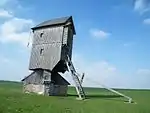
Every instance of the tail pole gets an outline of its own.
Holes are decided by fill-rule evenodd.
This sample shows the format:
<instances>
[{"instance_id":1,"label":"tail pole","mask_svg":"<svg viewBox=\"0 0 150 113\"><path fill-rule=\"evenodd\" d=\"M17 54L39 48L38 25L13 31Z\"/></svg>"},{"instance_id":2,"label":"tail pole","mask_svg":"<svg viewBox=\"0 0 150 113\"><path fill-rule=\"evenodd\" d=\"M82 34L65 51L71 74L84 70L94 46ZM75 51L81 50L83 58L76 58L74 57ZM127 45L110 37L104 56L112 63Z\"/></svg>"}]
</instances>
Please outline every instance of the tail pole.
<instances>
[{"instance_id":1,"label":"tail pole","mask_svg":"<svg viewBox=\"0 0 150 113\"><path fill-rule=\"evenodd\" d=\"M127 101L130 103L132 103L132 98L128 96L126 96L126 95L119 92L115 90L104 85L98 83L100 85L104 88L110 91L123 97L129 100ZM96 81L93 81L93 83L97 83ZM91 80L90 79L90 81L91 81Z\"/></svg>"}]
</instances>

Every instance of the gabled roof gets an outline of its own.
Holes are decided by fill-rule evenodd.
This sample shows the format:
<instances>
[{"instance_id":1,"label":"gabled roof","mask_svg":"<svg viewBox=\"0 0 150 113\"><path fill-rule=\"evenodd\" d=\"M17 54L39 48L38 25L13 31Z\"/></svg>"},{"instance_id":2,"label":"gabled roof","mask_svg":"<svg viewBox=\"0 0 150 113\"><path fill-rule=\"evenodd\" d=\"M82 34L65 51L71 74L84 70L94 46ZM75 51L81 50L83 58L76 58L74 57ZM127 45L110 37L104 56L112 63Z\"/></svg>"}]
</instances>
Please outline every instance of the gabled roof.
<instances>
[{"instance_id":1,"label":"gabled roof","mask_svg":"<svg viewBox=\"0 0 150 113\"><path fill-rule=\"evenodd\" d=\"M33 72L29 74L29 75L24 77L21 81L24 81L34 74L35 74L35 71L33 71Z\"/></svg>"},{"instance_id":2,"label":"gabled roof","mask_svg":"<svg viewBox=\"0 0 150 113\"><path fill-rule=\"evenodd\" d=\"M71 23L73 27L73 31L75 35L76 34L75 29L73 22L72 16L67 16L65 17L57 18L46 21L43 22L32 28L31 29L33 30L45 27L47 27L59 25L64 25L68 22L72 22Z\"/></svg>"}]
</instances>

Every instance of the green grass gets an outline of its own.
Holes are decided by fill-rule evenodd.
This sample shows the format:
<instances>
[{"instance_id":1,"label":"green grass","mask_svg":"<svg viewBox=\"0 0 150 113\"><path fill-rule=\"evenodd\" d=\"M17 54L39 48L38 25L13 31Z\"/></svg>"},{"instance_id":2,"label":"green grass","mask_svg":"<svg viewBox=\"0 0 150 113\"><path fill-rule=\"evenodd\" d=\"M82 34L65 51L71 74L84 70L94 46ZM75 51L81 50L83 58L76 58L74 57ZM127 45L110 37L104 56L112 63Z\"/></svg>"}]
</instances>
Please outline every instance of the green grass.
<instances>
[{"instance_id":1,"label":"green grass","mask_svg":"<svg viewBox=\"0 0 150 113\"><path fill-rule=\"evenodd\" d=\"M14 82L10 82L0 81L0 113L150 113L150 90L118 90L121 92L132 97L137 104L129 104L124 102L125 99L121 97L118 97L107 91L103 89L93 88L85 88L86 93L88 98L87 100L83 101L76 100L75 92L75 88L69 88L68 95L70 96L66 97L61 97L43 96L32 94L23 94L22 91L22 86L20 83Z\"/></svg>"}]
</instances>

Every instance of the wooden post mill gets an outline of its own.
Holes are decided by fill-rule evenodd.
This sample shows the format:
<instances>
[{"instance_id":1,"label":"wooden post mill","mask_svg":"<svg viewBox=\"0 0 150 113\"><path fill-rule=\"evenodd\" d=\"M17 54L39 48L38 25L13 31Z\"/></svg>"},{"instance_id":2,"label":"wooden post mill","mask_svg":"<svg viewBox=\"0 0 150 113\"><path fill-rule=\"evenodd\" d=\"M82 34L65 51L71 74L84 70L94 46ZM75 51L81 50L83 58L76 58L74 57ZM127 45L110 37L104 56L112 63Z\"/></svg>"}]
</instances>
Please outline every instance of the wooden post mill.
<instances>
[{"instance_id":1,"label":"wooden post mill","mask_svg":"<svg viewBox=\"0 0 150 113\"><path fill-rule=\"evenodd\" d=\"M67 95L68 84L69 85L71 84L58 73L65 73L66 71L70 71L76 86L76 89L79 96L79 98L83 98L85 95L83 89L81 85L81 82L78 77L74 67L71 61L72 54L73 36L76 34L72 16L68 16L70 17L66 17L58 18L46 21L41 23L35 27L32 28L33 35L33 39L31 53L29 66L29 70L30 70L34 71L28 76L23 79L22 78L24 92L32 92L45 95L63 95L63 96Z\"/></svg>"}]
</instances>

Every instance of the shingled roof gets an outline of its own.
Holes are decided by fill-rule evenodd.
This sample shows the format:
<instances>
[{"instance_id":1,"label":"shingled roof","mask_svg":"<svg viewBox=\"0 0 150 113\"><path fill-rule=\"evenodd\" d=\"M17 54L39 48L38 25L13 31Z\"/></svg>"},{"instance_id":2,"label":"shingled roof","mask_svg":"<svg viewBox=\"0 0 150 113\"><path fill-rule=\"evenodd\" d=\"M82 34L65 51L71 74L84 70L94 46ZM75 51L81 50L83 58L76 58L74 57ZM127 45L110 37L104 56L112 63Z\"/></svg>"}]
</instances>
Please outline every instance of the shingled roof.
<instances>
[{"instance_id":1,"label":"shingled roof","mask_svg":"<svg viewBox=\"0 0 150 113\"><path fill-rule=\"evenodd\" d=\"M76 34L75 29L73 22L72 16L67 16L65 17L57 18L46 21L43 22L32 28L31 29L33 30L45 27L47 27L59 25L64 25L68 22L72 22L71 23L73 27L73 31L75 35Z\"/></svg>"}]
</instances>

